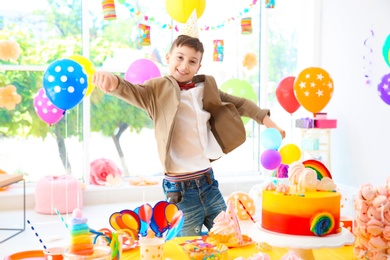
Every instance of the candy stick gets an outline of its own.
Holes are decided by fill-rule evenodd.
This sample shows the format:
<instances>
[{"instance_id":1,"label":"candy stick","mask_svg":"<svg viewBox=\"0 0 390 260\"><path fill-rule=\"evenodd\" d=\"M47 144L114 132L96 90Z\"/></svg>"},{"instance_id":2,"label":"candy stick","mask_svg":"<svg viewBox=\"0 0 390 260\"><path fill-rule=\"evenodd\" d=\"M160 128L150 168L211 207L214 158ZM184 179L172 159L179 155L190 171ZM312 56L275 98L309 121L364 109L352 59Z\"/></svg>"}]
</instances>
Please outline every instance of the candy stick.
<instances>
[{"instance_id":1,"label":"candy stick","mask_svg":"<svg viewBox=\"0 0 390 260\"><path fill-rule=\"evenodd\" d=\"M246 212L247 214L254 223L256 223L256 222L253 218L252 216L246 208L240 199L238 199L239 202L243 208Z\"/></svg>"},{"instance_id":2,"label":"candy stick","mask_svg":"<svg viewBox=\"0 0 390 260\"><path fill-rule=\"evenodd\" d=\"M40 237L39 236L37 232L36 232L34 227L32 226L30 221L28 219L27 222L32 230L33 231L35 232L35 236L37 237L39 241L42 245L45 250L47 250L47 248ZM50 253L49 251L48 253Z\"/></svg>"},{"instance_id":3,"label":"candy stick","mask_svg":"<svg viewBox=\"0 0 390 260\"><path fill-rule=\"evenodd\" d=\"M61 220L65 225L67 229L69 229L68 225L63 217L56 207L54 207L54 209L56 213L60 218Z\"/></svg>"}]
</instances>

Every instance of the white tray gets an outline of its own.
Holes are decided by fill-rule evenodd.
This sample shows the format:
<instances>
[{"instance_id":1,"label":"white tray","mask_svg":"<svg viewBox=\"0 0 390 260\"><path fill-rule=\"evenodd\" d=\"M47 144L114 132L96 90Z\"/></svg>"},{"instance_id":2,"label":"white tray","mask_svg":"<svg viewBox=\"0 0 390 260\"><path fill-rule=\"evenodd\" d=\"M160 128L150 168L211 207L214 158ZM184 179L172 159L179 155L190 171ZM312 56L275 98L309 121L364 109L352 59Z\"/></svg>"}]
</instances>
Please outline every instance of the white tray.
<instances>
[{"instance_id":1,"label":"white tray","mask_svg":"<svg viewBox=\"0 0 390 260\"><path fill-rule=\"evenodd\" d=\"M343 227L340 233L327 236L323 237L311 236L305 236L287 235L273 232L266 230L261 227L261 222L257 222L256 225L257 229L253 229L249 235L257 242L265 242L272 246L305 249L331 248L335 248L340 247L346 245L352 245L355 240L355 236L348 230Z\"/></svg>"}]
</instances>

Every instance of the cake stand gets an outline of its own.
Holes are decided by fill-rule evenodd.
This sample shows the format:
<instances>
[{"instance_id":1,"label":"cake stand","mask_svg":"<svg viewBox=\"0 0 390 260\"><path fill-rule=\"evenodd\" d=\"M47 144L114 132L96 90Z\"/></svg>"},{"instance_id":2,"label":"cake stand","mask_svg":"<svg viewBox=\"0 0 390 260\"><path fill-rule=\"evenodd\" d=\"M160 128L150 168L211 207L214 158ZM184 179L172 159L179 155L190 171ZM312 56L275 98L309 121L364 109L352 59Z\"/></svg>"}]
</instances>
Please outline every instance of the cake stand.
<instances>
[{"instance_id":1,"label":"cake stand","mask_svg":"<svg viewBox=\"0 0 390 260\"><path fill-rule=\"evenodd\" d=\"M300 257L305 260L315 260L312 249L327 248L334 248L341 247L345 245L352 245L355 240L355 236L348 230L343 227L340 233L327 236L323 237L311 236L305 236L287 235L273 232L266 230L261 227L261 221L255 224L257 229L251 231L250 236L253 240L260 242L265 242L273 246L279 247L290 248L294 253Z\"/></svg>"}]
</instances>

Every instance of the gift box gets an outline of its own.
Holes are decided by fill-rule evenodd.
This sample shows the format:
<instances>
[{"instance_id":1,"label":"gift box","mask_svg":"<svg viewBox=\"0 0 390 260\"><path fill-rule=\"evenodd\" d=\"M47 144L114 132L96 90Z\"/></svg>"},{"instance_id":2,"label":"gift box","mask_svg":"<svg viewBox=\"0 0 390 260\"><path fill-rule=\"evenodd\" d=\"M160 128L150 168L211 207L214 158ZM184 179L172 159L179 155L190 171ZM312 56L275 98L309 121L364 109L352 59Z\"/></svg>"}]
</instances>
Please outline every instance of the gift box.
<instances>
[{"instance_id":1,"label":"gift box","mask_svg":"<svg viewBox=\"0 0 390 260\"><path fill-rule=\"evenodd\" d=\"M310 118L299 118L301 119L296 119L295 126L298 128L314 128L314 119Z\"/></svg>"},{"instance_id":2,"label":"gift box","mask_svg":"<svg viewBox=\"0 0 390 260\"><path fill-rule=\"evenodd\" d=\"M314 119L327 119L327 113L321 112L320 113L316 113Z\"/></svg>"},{"instance_id":3,"label":"gift box","mask_svg":"<svg viewBox=\"0 0 390 260\"><path fill-rule=\"evenodd\" d=\"M314 122L314 127L317 128L327 128L325 129L332 128L337 128L337 120L335 119L315 119Z\"/></svg>"},{"instance_id":4,"label":"gift box","mask_svg":"<svg viewBox=\"0 0 390 260\"><path fill-rule=\"evenodd\" d=\"M319 150L319 139L317 138L304 138L303 140L302 138L301 149L304 150L308 150L312 151L315 150Z\"/></svg>"},{"instance_id":5,"label":"gift box","mask_svg":"<svg viewBox=\"0 0 390 260\"><path fill-rule=\"evenodd\" d=\"M71 213L76 208L82 208L83 204L82 187L80 182L75 178L69 175L62 175L58 176L46 176L42 178L37 182L35 190L35 212L43 214L56 214L55 208L61 213Z\"/></svg>"}]
</instances>

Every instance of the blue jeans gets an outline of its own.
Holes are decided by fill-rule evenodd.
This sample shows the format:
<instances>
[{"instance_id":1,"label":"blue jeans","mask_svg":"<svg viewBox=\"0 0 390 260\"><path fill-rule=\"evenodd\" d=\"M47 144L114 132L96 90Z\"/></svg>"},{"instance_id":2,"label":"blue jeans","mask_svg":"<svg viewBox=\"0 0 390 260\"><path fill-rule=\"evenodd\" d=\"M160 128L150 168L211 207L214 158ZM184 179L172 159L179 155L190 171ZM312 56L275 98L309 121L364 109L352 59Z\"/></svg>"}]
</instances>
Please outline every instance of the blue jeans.
<instances>
[{"instance_id":1,"label":"blue jeans","mask_svg":"<svg viewBox=\"0 0 390 260\"><path fill-rule=\"evenodd\" d=\"M182 210L184 214L184 223L182 228L178 235L179 236L200 236L203 225L209 230L211 229L215 217L222 211L226 211L226 203L218 187L218 181L214 179L214 175L211 168L209 171L197 179L179 182L171 182L164 179L162 184L165 195L168 202L176 204L180 210Z\"/></svg>"}]
</instances>

